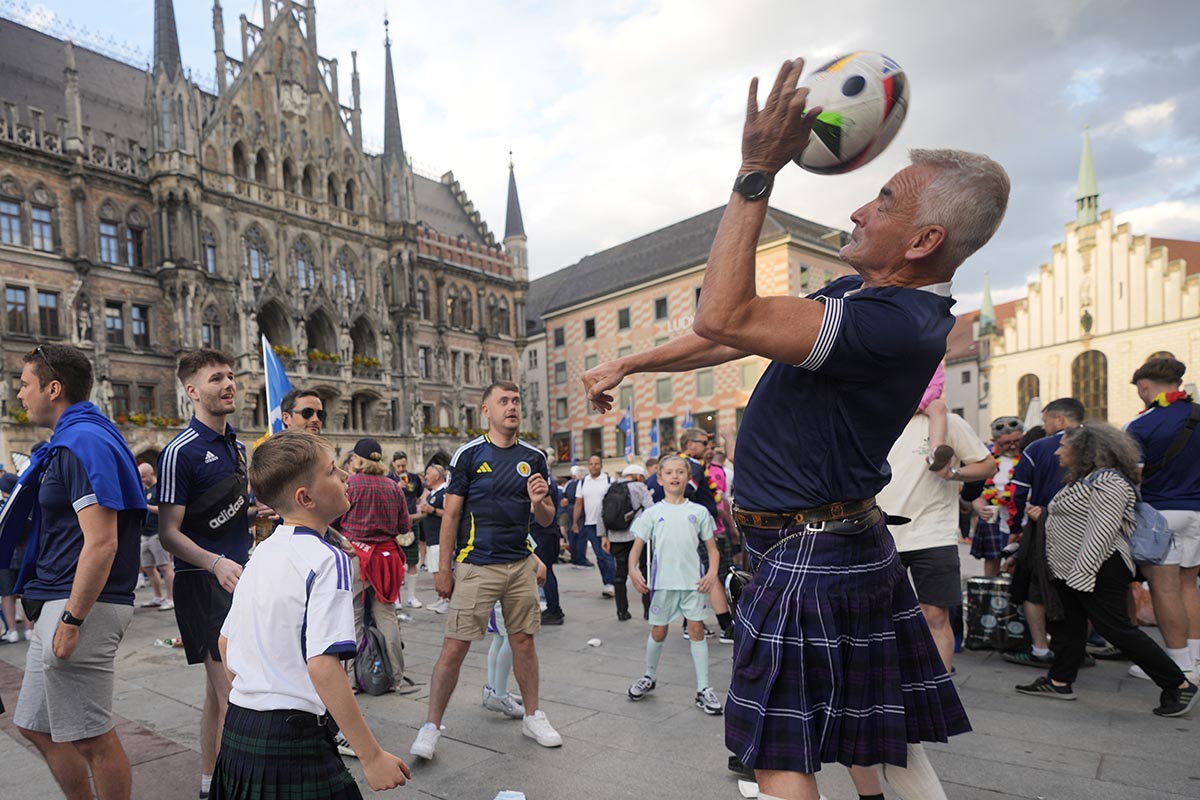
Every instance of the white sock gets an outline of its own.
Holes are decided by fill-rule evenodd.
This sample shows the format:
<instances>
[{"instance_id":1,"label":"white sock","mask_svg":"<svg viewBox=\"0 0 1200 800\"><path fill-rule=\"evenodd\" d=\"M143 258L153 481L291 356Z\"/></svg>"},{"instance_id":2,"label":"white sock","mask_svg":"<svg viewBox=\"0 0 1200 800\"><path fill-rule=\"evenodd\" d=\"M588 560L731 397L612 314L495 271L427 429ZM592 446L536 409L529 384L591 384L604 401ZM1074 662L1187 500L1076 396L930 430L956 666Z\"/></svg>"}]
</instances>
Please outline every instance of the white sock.
<instances>
[{"instance_id":1,"label":"white sock","mask_svg":"<svg viewBox=\"0 0 1200 800\"><path fill-rule=\"evenodd\" d=\"M945 793L935 772L926 755L922 745L909 743L907 750L907 767L903 768L888 764L881 765L884 779L900 794L902 800L947 800Z\"/></svg>"},{"instance_id":2,"label":"white sock","mask_svg":"<svg viewBox=\"0 0 1200 800\"><path fill-rule=\"evenodd\" d=\"M407 591L407 598L410 600L416 599L416 582L415 575L410 575L406 581Z\"/></svg>"},{"instance_id":3,"label":"white sock","mask_svg":"<svg viewBox=\"0 0 1200 800\"><path fill-rule=\"evenodd\" d=\"M201 783L200 791L206 793L210 791L212 779L212 775L206 775L202 774L200 783Z\"/></svg>"},{"instance_id":4,"label":"white sock","mask_svg":"<svg viewBox=\"0 0 1200 800\"><path fill-rule=\"evenodd\" d=\"M1200 639L1189 639L1187 641L1190 654L1193 661L1194 662L1200 663Z\"/></svg>"},{"instance_id":5,"label":"white sock","mask_svg":"<svg viewBox=\"0 0 1200 800\"><path fill-rule=\"evenodd\" d=\"M1166 652L1181 670L1189 670L1193 665L1193 660L1188 647L1182 648L1165 648Z\"/></svg>"},{"instance_id":6,"label":"white sock","mask_svg":"<svg viewBox=\"0 0 1200 800\"><path fill-rule=\"evenodd\" d=\"M1049 655L1052 651L1048 648L1040 648L1036 646L1031 647L1032 654L1039 657L1043 657Z\"/></svg>"}]
</instances>

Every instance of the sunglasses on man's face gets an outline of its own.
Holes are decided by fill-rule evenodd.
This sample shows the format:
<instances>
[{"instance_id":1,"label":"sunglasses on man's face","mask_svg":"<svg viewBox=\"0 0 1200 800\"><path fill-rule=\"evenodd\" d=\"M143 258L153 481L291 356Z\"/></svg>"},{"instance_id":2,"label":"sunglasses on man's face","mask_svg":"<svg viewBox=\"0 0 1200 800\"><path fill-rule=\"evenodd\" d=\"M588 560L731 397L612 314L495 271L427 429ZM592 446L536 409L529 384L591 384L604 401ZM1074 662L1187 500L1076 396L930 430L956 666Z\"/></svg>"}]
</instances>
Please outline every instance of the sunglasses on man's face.
<instances>
[{"instance_id":1,"label":"sunglasses on man's face","mask_svg":"<svg viewBox=\"0 0 1200 800\"><path fill-rule=\"evenodd\" d=\"M321 423L325 423L327 416L327 412L323 409L315 409L310 407L298 410L294 410L288 413L300 416L306 420L311 419L315 414Z\"/></svg>"}]
</instances>

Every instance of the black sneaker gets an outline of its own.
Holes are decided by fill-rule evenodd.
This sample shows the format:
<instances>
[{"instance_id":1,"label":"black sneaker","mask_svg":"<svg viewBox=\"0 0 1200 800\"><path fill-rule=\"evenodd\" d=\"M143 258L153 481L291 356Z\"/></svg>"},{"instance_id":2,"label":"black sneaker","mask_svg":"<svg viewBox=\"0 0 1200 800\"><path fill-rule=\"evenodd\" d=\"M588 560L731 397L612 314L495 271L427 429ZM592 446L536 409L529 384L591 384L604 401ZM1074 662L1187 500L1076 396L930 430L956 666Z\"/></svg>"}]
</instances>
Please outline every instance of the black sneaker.
<instances>
[{"instance_id":1,"label":"black sneaker","mask_svg":"<svg viewBox=\"0 0 1200 800\"><path fill-rule=\"evenodd\" d=\"M1154 714L1164 717L1181 717L1192 709L1200 697L1200 691L1196 685L1188 680L1187 687L1180 689L1176 689L1162 692L1160 699L1160 705L1153 710Z\"/></svg>"},{"instance_id":2,"label":"black sneaker","mask_svg":"<svg viewBox=\"0 0 1200 800\"><path fill-rule=\"evenodd\" d=\"M619 611L617 614L617 619L620 621L626 621L631 619L632 615L627 611Z\"/></svg>"},{"instance_id":3,"label":"black sneaker","mask_svg":"<svg viewBox=\"0 0 1200 800\"><path fill-rule=\"evenodd\" d=\"M756 779L754 771L748 767L734 755L728 756L728 770L732 772L747 781L755 781Z\"/></svg>"},{"instance_id":4,"label":"black sneaker","mask_svg":"<svg viewBox=\"0 0 1200 800\"><path fill-rule=\"evenodd\" d=\"M1040 676L1030 684L1024 685L1017 685L1015 688L1018 693L1034 696L1041 696L1061 700L1076 700L1077 696L1070 684L1063 686L1055 686L1047 676Z\"/></svg>"},{"instance_id":5,"label":"black sneaker","mask_svg":"<svg viewBox=\"0 0 1200 800\"><path fill-rule=\"evenodd\" d=\"M561 611L550 611L548 610L541 613L541 625L563 625L565 614Z\"/></svg>"},{"instance_id":6,"label":"black sneaker","mask_svg":"<svg viewBox=\"0 0 1200 800\"><path fill-rule=\"evenodd\" d=\"M722 631L719 642L723 644L733 644L735 641L734 625L730 625L729 627Z\"/></svg>"},{"instance_id":7,"label":"black sneaker","mask_svg":"<svg viewBox=\"0 0 1200 800\"><path fill-rule=\"evenodd\" d=\"M1030 650L1015 652L1006 652L1001 655L1002 659L1006 662L1021 665L1042 668L1050 667L1054 660L1054 656L1052 652L1044 656L1036 655Z\"/></svg>"}]
</instances>

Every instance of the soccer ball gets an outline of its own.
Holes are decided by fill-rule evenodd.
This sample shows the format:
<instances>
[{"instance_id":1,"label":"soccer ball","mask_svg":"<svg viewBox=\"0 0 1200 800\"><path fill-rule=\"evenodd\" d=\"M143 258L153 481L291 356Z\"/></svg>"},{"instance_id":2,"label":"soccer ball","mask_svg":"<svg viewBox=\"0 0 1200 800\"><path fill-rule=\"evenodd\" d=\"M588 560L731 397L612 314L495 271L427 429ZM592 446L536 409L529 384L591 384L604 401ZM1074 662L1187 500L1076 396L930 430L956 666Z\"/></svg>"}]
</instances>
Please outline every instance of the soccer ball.
<instances>
[{"instance_id":1,"label":"soccer ball","mask_svg":"<svg viewBox=\"0 0 1200 800\"><path fill-rule=\"evenodd\" d=\"M882 152L896 135L905 117L909 100L909 81L903 69L888 56L872 51L859 51L835 59L803 79L801 85L809 88L808 107L820 106L822 110L816 122L808 145L795 162L804 169L819 174L838 174L851 171L866 164Z\"/></svg>"}]
</instances>

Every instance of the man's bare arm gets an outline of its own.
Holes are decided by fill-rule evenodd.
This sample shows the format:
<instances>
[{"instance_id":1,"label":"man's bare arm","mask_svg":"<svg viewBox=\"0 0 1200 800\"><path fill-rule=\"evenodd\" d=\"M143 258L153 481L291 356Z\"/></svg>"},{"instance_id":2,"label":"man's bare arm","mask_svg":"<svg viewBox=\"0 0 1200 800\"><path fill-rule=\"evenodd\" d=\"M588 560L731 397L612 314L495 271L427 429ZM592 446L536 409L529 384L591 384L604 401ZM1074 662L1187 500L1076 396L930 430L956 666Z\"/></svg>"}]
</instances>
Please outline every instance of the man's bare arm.
<instances>
[{"instance_id":1,"label":"man's bare arm","mask_svg":"<svg viewBox=\"0 0 1200 800\"><path fill-rule=\"evenodd\" d=\"M613 398L607 391L619 385L624 378L632 374L660 372L684 372L719 365L745 356L750 353L718 344L689 332L663 345L604 363L586 372L583 377L583 382L588 398L599 411L604 412L613 407Z\"/></svg>"},{"instance_id":2,"label":"man's bare arm","mask_svg":"<svg viewBox=\"0 0 1200 800\"><path fill-rule=\"evenodd\" d=\"M210 552L197 544L180 530L187 507L178 504L160 503L159 530L160 542L165 550L175 556L199 568L212 572L226 591L233 591L242 572L242 566L227 558L217 558L223 554Z\"/></svg>"}]
</instances>

